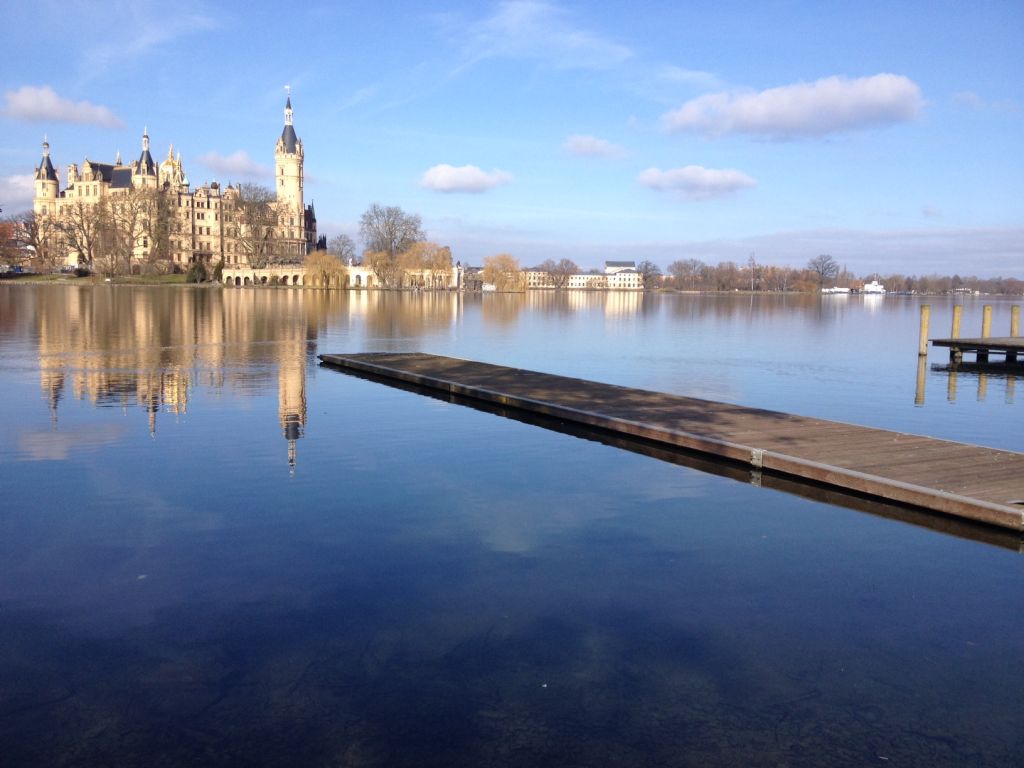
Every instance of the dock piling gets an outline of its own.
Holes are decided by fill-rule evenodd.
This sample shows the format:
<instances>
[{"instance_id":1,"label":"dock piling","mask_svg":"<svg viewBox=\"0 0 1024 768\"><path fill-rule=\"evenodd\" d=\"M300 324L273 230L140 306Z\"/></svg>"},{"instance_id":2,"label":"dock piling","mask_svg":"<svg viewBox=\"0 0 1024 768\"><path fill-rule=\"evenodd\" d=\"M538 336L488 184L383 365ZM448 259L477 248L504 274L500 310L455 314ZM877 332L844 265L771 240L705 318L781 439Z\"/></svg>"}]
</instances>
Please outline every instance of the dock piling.
<instances>
[{"instance_id":1,"label":"dock piling","mask_svg":"<svg viewBox=\"0 0 1024 768\"><path fill-rule=\"evenodd\" d=\"M918 355L921 357L927 357L928 333L930 318L930 304L922 304L920 308L920 323L919 344Z\"/></svg>"},{"instance_id":2,"label":"dock piling","mask_svg":"<svg viewBox=\"0 0 1024 768\"><path fill-rule=\"evenodd\" d=\"M963 310L963 306L958 304L953 307L953 311L951 333L951 339L957 339L960 337L960 329ZM950 347L949 357L951 362L960 363L960 355L959 350Z\"/></svg>"},{"instance_id":3,"label":"dock piling","mask_svg":"<svg viewBox=\"0 0 1024 768\"><path fill-rule=\"evenodd\" d=\"M982 339L989 338L991 333L992 309L992 305L984 305L983 310L981 336ZM983 351L979 350L976 355L976 361L979 363L987 363L989 358L987 350Z\"/></svg>"}]
</instances>

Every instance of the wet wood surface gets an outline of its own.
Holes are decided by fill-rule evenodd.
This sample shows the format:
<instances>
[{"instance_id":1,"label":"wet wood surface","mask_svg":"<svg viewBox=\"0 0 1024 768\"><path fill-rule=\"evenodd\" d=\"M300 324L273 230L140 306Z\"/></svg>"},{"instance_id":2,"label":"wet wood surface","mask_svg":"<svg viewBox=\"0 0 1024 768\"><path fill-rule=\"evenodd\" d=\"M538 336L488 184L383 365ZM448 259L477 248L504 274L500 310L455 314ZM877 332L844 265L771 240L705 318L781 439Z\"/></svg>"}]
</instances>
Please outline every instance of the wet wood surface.
<instances>
[{"instance_id":1,"label":"wet wood surface","mask_svg":"<svg viewBox=\"0 0 1024 768\"><path fill-rule=\"evenodd\" d=\"M347 355L325 354L319 357L325 364L446 393L614 432L620 435L693 451L876 498L1024 532L1024 453L1009 451L723 403L423 353L368 353Z\"/></svg>"}]
</instances>

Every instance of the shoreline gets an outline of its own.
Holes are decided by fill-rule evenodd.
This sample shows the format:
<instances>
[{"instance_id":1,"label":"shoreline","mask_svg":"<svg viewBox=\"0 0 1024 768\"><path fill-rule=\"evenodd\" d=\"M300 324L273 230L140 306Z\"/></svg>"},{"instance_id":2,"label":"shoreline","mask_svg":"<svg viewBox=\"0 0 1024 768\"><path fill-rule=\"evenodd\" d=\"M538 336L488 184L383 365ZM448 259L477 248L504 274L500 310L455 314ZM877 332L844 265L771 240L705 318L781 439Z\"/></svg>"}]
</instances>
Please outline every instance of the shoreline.
<instances>
[{"instance_id":1,"label":"shoreline","mask_svg":"<svg viewBox=\"0 0 1024 768\"><path fill-rule=\"evenodd\" d=\"M122 285L137 286L188 286L208 288L229 288L290 289L297 288L319 290L365 291L369 290L397 293L467 293L484 294L484 291L430 290L407 288L324 288L317 286L229 286L219 282L207 281L197 283L187 281L185 273L155 276L119 276L110 279L94 275L84 277L62 274L28 274L0 276L0 284ZM567 289L538 289L522 292L502 292L503 295L526 295L530 293L559 294L577 293L600 294L616 294L620 293L692 296L820 296L833 300L837 297L816 292L735 290L729 291L706 291L659 288L636 291L617 291L605 289ZM916 297L977 299L987 297L1021 298L1024 294L1006 293L966 294L932 293L904 293L888 292L885 297L912 298ZM839 294L840 299L847 297L875 296L873 294Z\"/></svg>"}]
</instances>

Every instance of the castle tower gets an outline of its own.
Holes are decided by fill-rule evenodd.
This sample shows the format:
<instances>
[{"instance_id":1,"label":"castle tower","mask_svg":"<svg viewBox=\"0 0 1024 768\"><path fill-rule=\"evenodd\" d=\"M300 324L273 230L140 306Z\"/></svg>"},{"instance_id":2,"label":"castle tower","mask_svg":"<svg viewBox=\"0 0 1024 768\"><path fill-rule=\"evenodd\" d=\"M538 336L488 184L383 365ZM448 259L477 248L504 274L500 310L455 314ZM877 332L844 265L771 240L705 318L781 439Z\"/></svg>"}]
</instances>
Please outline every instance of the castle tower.
<instances>
[{"instance_id":1,"label":"castle tower","mask_svg":"<svg viewBox=\"0 0 1024 768\"><path fill-rule=\"evenodd\" d=\"M292 108L289 93L284 110L284 127L275 149L275 192L279 207L279 215L295 216L295 224L288 226L289 237L302 237L303 195L303 146L294 129Z\"/></svg>"},{"instance_id":2,"label":"castle tower","mask_svg":"<svg viewBox=\"0 0 1024 768\"><path fill-rule=\"evenodd\" d=\"M142 140L142 150L139 160L132 165L133 174L132 183L134 187L156 187L158 180L157 167L150 153L149 142L148 129L144 129Z\"/></svg>"},{"instance_id":3,"label":"castle tower","mask_svg":"<svg viewBox=\"0 0 1024 768\"><path fill-rule=\"evenodd\" d=\"M33 203L33 210L38 215L54 215L59 189L59 179L50 159L49 150L49 144L45 136L42 146L43 153L41 161L35 173L35 197Z\"/></svg>"}]
</instances>

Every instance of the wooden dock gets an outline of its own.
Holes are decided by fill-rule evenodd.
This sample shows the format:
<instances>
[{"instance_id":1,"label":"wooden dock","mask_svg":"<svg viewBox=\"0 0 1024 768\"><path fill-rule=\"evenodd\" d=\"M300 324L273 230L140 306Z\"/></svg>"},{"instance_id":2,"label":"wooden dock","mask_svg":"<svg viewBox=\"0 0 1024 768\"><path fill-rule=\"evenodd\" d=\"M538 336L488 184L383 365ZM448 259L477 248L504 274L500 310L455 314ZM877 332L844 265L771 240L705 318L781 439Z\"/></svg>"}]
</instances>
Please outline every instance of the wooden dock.
<instances>
[{"instance_id":1,"label":"wooden dock","mask_svg":"<svg viewBox=\"0 0 1024 768\"><path fill-rule=\"evenodd\" d=\"M471 361L419 353L320 355L326 365L495 405L520 410L671 448L688 450L774 474L796 478L870 498L880 499L1017 531L1024 531L1024 454L699 399L642 390Z\"/></svg>"},{"instance_id":2,"label":"wooden dock","mask_svg":"<svg viewBox=\"0 0 1024 768\"><path fill-rule=\"evenodd\" d=\"M961 362L963 353L975 353L977 363L987 363L991 353L1002 354L1006 363L1024 362L1024 337L1014 336L1004 337L955 338L932 339L931 344L936 347L945 347L950 349L950 359L956 362Z\"/></svg>"}]
</instances>

